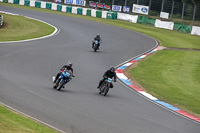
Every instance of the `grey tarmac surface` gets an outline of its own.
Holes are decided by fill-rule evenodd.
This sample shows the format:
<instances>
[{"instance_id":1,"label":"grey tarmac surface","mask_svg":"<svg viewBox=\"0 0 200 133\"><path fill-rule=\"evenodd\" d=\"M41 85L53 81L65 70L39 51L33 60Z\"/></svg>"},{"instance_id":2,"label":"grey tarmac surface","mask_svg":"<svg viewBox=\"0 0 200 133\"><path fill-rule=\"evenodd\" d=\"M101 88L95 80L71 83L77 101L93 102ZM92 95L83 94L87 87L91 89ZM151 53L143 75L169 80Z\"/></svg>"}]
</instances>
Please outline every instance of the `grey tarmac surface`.
<instances>
[{"instance_id":1,"label":"grey tarmac surface","mask_svg":"<svg viewBox=\"0 0 200 133\"><path fill-rule=\"evenodd\" d=\"M16 109L58 128L68 133L200 133L200 125L177 115L149 101L135 92L131 91L119 82L114 83L114 88L112 88L106 97L99 95L96 87L103 74L111 65L115 66L156 46L155 40L134 32L100 23L80 19L71 17L22 9L0 6L0 10L11 12L43 20L61 29L59 34L49 38L28 42L5 44L0 44L0 101ZM52 76L56 74L59 70L68 60L74 61L74 73L76 77L71 80L66 86L64 90L59 91L52 89ZM96 33L102 34L103 43L98 52L94 53L91 48L91 41Z\"/></svg>"}]
</instances>

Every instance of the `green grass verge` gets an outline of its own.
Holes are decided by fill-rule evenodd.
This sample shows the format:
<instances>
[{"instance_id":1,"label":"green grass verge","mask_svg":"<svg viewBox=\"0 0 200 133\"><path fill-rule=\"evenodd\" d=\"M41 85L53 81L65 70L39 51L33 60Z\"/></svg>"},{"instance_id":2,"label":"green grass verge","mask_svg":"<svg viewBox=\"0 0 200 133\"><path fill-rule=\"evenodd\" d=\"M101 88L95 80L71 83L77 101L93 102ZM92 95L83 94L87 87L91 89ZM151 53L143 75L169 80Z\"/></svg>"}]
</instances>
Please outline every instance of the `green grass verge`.
<instances>
[{"instance_id":1,"label":"green grass verge","mask_svg":"<svg viewBox=\"0 0 200 133\"><path fill-rule=\"evenodd\" d=\"M19 133L59 133L47 127L31 120L30 119L19 114L17 114L7 109L1 105L0 106L0 132L3 133L14 133L12 132Z\"/></svg>"},{"instance_id":2,"label":"green grass verge","mask_svg":"<svg viewBox=\"0 0 200 133\"><path fill-rule=\"evenodd\" d=\"M134 67L130 72L133 77L145 88L146 88L148 92L152 94L159 99L170 103L180 108L198 116L200 116L200 59L200 51L180 51L164 50L156 53L152 56L147 57L147 58L140 62L138 66Z\"/></svg>"},{"instance_id":3,"label":"green grass verge","mask_svg":"<svg viewBox=\"0 0 200 133\"><path fill-rule=\"evenodd\" d=\"M124 21L107 19L103 19L94 17L78 15L74 14L66 13L55 11L50 10L46 9L37 8L33 7L23 6L12 4L4 3L0 3L0 5L2 5L20 8L27 9L29 9L39 11L64 15L80 18L98 22L104 23L120 27L136 31L149 35L159 40L163 46L168 47L187 48L200 49L200 45L199 40L200 42L200 37L198 36L187 34L169 30L156 28L151 26L148 26L140 24L136 24Z\"/></svg>"},{"instance_id":4,"label":"green grass verge","mask_svg":"<svg viewBox=\"0 0 200 133\"><path fill-rule=\"evenodd\" d=\"M0 27L0 42L12 41L16 41L29 39L36 38L48 35L54 32L55 29L52 27L46 24L39 21L27 18L22 16L18 16L3 14L4 19L4 23L3 27Z\"/></svg>"}]
</instances>

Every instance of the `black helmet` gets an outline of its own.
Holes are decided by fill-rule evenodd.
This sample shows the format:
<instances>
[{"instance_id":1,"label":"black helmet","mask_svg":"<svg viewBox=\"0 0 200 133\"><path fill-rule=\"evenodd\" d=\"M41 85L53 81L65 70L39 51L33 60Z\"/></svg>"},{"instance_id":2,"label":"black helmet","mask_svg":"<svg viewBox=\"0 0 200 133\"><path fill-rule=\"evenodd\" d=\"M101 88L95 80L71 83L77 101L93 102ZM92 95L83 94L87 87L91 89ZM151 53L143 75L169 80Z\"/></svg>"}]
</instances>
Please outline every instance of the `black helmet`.
<instances>
[{"instance_id":1,"label":"black helmet","mask_svg":"<svg viewBox=\"0 0 200 133\"><path fill-rule=\"evenodd\" d=\"M115 71L115 67L111 66L110 68L111 69L109 70L114 72Z\"/></svg>"},{"instance_id":2,"label":"black helmet","mask_svg":"<svg viewBox=\"0 0 200 133\"><path fill-rule=\"evenodd\" d=\"M72 67L73 63L70 61L68 61L67 66L68 66Z\"/></svg>"}]
</instances>

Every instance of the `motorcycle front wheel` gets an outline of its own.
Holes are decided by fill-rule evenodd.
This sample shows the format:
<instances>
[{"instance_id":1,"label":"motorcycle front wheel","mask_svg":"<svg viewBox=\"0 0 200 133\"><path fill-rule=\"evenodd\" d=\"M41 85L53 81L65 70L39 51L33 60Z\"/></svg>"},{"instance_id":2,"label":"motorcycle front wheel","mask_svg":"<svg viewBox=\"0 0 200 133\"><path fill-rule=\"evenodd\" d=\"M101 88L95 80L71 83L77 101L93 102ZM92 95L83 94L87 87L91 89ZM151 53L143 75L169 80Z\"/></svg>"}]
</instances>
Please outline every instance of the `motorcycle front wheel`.
<instances>
[{"instance_id":1,"label":"motorcycle front wheel","mask_svg":"<svg viewBox=\"0 0 200 133\"><path fill-rule=\"evenodd\" d=\"M57 90L59 91L65 84L65 80L63 80L59 85Z\"/></svg>"},{"instance_id":2,"label":"motorcycle front wheel","mask_svg":"<svg viewBox=\"0 0 200 133\"><path fill-rule=\"evenodd\" d=\"M109 90L109 87L107 85L104 90L104 92L103 96L106 96Z\"/></svg>"}]
</instances>

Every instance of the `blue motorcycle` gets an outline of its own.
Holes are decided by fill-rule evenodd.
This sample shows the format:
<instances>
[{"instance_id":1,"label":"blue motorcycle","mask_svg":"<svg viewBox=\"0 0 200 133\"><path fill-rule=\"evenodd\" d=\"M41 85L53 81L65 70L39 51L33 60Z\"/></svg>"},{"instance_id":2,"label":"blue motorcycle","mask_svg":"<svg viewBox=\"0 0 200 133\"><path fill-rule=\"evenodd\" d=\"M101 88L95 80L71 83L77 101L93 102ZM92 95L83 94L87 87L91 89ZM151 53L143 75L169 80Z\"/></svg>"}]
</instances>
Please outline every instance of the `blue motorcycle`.
<instances>
[{"instance_id":1,"label":"blue motorcycle","mask_svg":"<svg viewBox=\"0 0 200 133\"><path fill-rule=\"evenodd\" d=\"M58 90L58 91L62 88L64 88L64 85L69 82L72 78L72 75L70 71L65 70L64 72L63 70L60 76L55 84L53 88Z\"/></svg>"}]
</instances>

